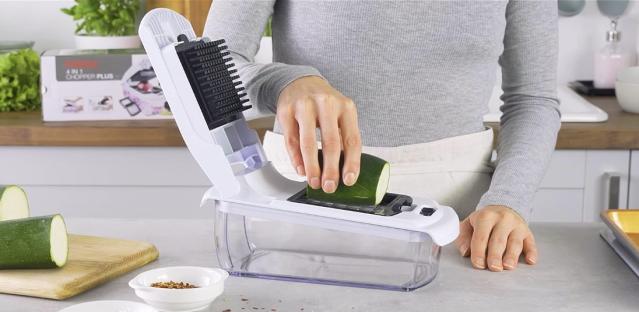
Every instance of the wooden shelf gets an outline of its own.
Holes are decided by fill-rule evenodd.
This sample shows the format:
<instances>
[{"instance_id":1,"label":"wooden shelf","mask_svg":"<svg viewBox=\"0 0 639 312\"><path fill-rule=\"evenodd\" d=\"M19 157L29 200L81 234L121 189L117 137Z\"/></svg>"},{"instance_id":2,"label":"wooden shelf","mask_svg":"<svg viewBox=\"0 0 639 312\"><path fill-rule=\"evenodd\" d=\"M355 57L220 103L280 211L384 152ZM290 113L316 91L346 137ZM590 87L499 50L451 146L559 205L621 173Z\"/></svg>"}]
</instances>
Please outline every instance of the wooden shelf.
<instances>
[{"instance_id":1,"label":"wooden shelf","mask_svg":"<svg viewBox=\"0 0 639 312\"><path fill-rule=\"evenodd\" d=\"M0 113L0 146L147 146L176 147L183 147L185 144L174 120L117 121L85 121L63 122L42 122L41 117L41 111L31 111L29 112L16 112ZM249 126L257 131L261 139L267 130L272 128L272 118L266 118L249 121Z\"/></svg>"}]
</instances>

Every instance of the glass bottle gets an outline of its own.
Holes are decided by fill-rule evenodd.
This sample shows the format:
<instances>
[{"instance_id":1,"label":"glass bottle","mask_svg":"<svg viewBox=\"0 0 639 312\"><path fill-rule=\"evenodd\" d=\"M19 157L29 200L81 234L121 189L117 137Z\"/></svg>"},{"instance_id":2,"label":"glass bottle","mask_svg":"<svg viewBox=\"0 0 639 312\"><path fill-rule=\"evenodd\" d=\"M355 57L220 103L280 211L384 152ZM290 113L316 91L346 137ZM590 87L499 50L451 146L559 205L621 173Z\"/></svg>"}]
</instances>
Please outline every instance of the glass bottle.
<instances>
[{"instance_id":1,"label":"glass bottle","mask_svg":"<svg viewBox=\"0 0 639 312\"><path fill-rule=\"evenodd\" d=\"M596 53L595 59L594 82L594 87L598 89L610 89L615 87L616 76L619 69L631 66L631 53L620 44L620 37L621 33L616 29L617 25L617 21L613 19L611 22L611 30L606 33L607 44Z\"/></svg>"}]
</instances>

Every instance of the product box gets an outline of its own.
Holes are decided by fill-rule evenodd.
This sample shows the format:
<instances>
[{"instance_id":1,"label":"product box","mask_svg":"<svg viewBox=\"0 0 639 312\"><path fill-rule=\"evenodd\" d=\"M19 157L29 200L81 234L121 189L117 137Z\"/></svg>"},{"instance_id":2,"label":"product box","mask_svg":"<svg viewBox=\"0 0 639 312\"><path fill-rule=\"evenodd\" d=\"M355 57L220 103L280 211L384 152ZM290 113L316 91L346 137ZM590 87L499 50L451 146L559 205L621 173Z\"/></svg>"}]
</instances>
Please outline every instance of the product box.
<instances>
[{"instance_id":1,"label":"product box","mask_svg":"<svg viewBox=\"0 0 639 312\"><path fill-rule=\"evenodd\" d=\"M173 117L150 62L143 49L133 50L47 50L41 56L41 86L43 121L108 120L131 120L172 119Z\"/></svg>"}]
</instances>

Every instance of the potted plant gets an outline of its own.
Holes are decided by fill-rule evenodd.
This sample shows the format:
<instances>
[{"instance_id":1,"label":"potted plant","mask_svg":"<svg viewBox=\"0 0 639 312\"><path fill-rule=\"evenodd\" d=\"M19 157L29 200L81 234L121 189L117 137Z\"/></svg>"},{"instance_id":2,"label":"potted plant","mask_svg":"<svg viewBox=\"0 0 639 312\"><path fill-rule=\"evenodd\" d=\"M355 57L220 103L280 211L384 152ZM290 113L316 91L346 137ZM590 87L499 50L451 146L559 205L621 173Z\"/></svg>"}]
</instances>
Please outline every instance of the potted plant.
<instances>
[{"instance_id":1,"label":"potted plant","mask_svg":"<svg viewBox=\"0 0 639 312\"><path fill-rule=\"evenodd\" d=\"M77 21L77 27L75 33L76 49L135 49L140 48L140 40L135 29L136 19L141 6L140 1L136 0L75 0L76 4L70 8L62 8L61 11L73 17L74 21Z\"/></svg>"},{"instance_id":2,"label":"potted plant","mask_svg":"<svg viewBox=\"0 0 639 312\"><path fill-rule=\"evenodd\" d=\"M269 19L266 26L263 36L260 43L260 47L254 58L254 63L271 63L273 58L272 47L271 19Z\"/></svg>"}]
</instances>

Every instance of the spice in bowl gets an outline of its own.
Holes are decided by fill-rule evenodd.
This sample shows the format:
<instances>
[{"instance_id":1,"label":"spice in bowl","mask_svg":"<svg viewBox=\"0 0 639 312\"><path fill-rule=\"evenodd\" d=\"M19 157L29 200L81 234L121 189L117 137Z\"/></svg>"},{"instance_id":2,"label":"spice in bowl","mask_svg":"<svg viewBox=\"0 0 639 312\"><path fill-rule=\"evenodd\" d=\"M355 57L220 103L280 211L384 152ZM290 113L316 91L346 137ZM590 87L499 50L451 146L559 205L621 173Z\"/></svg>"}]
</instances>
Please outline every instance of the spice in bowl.
<instances>
[{"instance_id":1,"label":"spice in bowl","mask_svg":"<svg viewBox=\"0 0 639 312\"><path fill-rule=\"evenodd\" d=\"M152 282L151 287L161 288L174 289L186 289L199 288L198 286L192 285L188 283L185 283L181 282L179 283L171 281L169 282L161 282L153 283Z\"/></svg>"}]
</instances>

